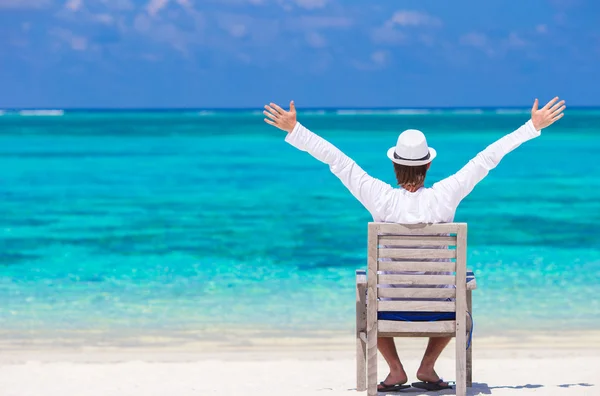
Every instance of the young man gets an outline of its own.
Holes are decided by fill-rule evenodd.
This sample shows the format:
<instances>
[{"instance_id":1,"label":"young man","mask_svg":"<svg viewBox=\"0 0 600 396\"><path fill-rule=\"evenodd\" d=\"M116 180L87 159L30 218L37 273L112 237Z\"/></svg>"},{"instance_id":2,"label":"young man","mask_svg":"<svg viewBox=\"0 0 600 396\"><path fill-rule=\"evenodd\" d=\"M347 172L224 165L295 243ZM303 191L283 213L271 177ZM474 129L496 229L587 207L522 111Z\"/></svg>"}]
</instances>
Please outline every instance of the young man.
<instances>
[{"instance_id":1,"label":"young man","mask_svg":"<svg viewBox=\"0 0 600 396\"><path fill-rule=\"evenodd\" d=\"M495 142L482 151L458 172L428 188L423 187L426 174L437 151L429 147L422 132L415 130L408 130L401 133L395 147L388 149L387 156L393 163L398 184L402 188L396 188L370 176L353 161L330 143L313 133L297 122L294 102L290 102L290 110L286 111L274 103L265 106L265 122L287 132L286 141L295 147L310 154L317 159L329 165L331 170L372 215L374 222L409 223L443 223L452 222L458 205L504 156L523 143L540 135L542 130L564 116L565 102L556 97L539 110L536 98L531 113L531 119L518 129ZM451 338L431 338L416 376L422 383L433 390L447 388L448 384L440 380L434 369L435 362ZM392 390L407 382L408 378L401 363L392 338L379 338L378 343L379 350L389 365L390 373L378 387L381 391Z\"/></svg>"}]
</instances>

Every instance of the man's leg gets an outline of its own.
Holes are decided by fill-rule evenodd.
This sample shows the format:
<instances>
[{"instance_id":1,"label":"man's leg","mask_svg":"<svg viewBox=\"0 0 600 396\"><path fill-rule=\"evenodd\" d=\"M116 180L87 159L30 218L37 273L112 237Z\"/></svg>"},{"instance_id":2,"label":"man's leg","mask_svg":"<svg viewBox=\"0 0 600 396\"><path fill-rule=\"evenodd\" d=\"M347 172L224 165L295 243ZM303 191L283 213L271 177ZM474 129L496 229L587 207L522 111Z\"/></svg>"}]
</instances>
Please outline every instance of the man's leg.
<instances>
[{"instance_id":1,"label":"man's leg","mask_svg":"<svg viewBox=\"0 0 600 396\"><path fill-rule=\"evenodd\" d=\"M434 369L434 366L441 353L451 340L451 337L436 337L430 339L419 369L417 372L417 377L420 381L429 382L436 382L440 379ZM442 385L447 385L447 383L443 383Z\"/></svg>"},{"instance_id":2,"label":"man's leg","mask_svg":"<svg viewBox=\"0 0 600 396\"><path fill-rule=\"evenodd\" d=\"M378 340L378 348L380 352L385 359L390 369L390 373L384 381L386 385L402 384L407 382L408 378L400 361L393 338L389 337L383 338L379 337Z\"/></svg>"}]
</instances>

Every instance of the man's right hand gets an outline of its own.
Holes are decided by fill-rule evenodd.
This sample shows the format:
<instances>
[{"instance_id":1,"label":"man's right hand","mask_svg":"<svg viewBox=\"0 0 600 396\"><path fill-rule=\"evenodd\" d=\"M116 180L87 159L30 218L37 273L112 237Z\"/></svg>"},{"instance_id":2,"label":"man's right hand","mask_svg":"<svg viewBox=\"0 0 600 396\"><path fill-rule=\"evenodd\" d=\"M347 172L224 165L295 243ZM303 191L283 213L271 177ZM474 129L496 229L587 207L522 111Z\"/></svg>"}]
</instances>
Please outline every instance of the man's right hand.
<instances>
[{"instance_id":1,"label":"man's right hand","mask_svg":"<svg viewBox=\"0 0 600 396\"><path fill-rule=\"evenodd\" d=\"M556 97L546 104L542 109L538 109L538 99L535 100L531 113L531 118L535 129L539 131L549 126L564 116L563 110L566 108L564 100L558 102L559 98Z\"/></svg>"}]
</instances>

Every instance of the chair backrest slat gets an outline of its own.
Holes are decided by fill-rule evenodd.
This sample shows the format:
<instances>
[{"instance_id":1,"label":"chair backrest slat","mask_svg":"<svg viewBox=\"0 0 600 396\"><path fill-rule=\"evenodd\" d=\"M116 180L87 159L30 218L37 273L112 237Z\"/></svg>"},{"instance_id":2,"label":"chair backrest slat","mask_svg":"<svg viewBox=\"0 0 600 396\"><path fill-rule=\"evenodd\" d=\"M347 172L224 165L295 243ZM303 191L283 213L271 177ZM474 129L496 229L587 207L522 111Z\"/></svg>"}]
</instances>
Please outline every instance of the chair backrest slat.
<instances>
[{"instance_id":1,"label":"chair backrest slat","mask_svg":"<svg viewBox=\"0 0 600 396\"><path fill-rule=\"evenodd\" d=\"M456 246L456 237L448 236L434 236L412 235L383 235L379 237L379 245L381 245L390 247L401 246Z\"/></svg>"},{"instance_id":2,"label":"chair backrest slat","mask_svg":"<svg viewBox=\"0 0 600 396\"><path fill-rule=\"evenodd\" d=\"M425 298L429 299L434 298L454 298L456 295L456 289L450 288L379 288L378 293L379 297L386 298L422 299Z\"/></svg>"},{"instance_id":3,"label":"chair backrest slat","mask_svg":"<svg viewBox=\"0 0 600 396\"><path fill-rule=\"evenodd\" d=\"M418 262L414 261L379 261L378 265L379 271L399 272L402 271L432 271L455 272L456 268L456 262L443 262L421 261Z\"/></svg>"},{"instance_id":4,"label":"chair backrest slat","mask_svg":"<svg viewBox=\"0 0 600 396\"><path fill-rule=\"evenodd\" d=\"M397 274L389 274L385 275L378 275L378 285L456 285L455 275L429 275L425 274L421 275Z\"/></svg>"},{"instance_id":5,"label":"chair backrest slat","mask_svg":"<svg viewBox=\"0 0 600 396\"><path fill-rule=\"evenodd\" d=\"M391 311L414 312L455 312L456 306L455 301L379 301L379 311Z\"/></svg>"},{"instance_id":6,"label":"chair backrest slat","mask_svg":"<svg viewBox=\"0 0 600 396\"><path fill-rule=\"evenodd\" d=\"M379 248L379 259L386 258L411 259L438 259L445 258L447 259L456 258L456 250L455 250L425 248Z\"/></svg>"},{"instance_id":7,"label":"chair backrest slat","mask_svg":"<svg viewBox=\"0 0 600 396\"><path fill-rule=\"evenodd\" d=\"M368 275L369 292L374 289L377 297L377 311L465 312L464 302L459 300L466 300L466 224L460 223L406 225L390 223L369 223L369 263Z\"/></svg>"}]
</instances>

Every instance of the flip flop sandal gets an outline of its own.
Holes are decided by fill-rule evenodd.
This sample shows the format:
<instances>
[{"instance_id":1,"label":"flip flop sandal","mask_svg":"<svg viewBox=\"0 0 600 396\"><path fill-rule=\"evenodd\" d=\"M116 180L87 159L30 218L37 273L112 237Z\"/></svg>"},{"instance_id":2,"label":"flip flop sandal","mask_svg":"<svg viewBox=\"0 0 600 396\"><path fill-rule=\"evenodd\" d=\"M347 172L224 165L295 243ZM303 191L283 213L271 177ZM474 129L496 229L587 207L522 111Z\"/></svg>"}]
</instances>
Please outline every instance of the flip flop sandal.
<instances>
[{"instance_id":1,"label":"flip flop sandal","mask_svg":"<svg viewBox=\"0 0 600 396\"><path fill-rule=\"evenodd\" d=\"M394 392L410 388L410 385L400 384L388 385L383 382L385 381L381 381L379 385L383 386L383 388L378 388L377 391L380 392Z\"/></svg>"},{"instance_id":2,"label":"flip flop sandal","mask_svg":"<svg viewBox=\"0 0 600 396\"><path fill-rule=\"evenodd\" d=\"M442 378L436 382L418 382L412 383L412 386L419 389L423 389L429 391L437 391L447 389L452 389L450 385L446 386L440 385L444 382Z\"/></svg>"}]
</instances>

